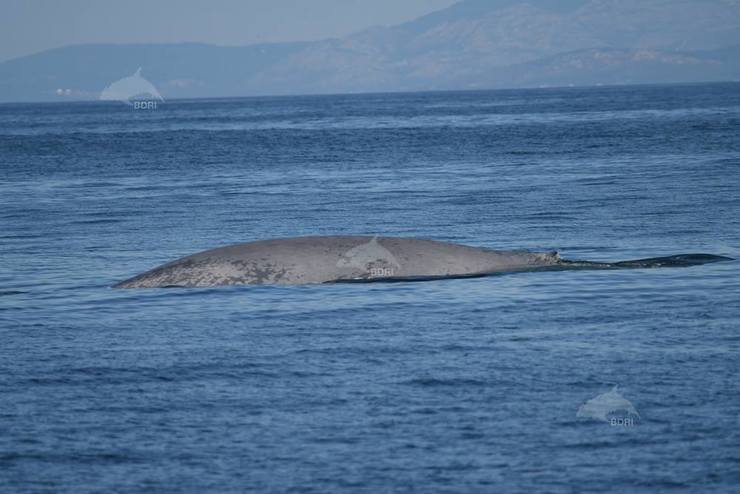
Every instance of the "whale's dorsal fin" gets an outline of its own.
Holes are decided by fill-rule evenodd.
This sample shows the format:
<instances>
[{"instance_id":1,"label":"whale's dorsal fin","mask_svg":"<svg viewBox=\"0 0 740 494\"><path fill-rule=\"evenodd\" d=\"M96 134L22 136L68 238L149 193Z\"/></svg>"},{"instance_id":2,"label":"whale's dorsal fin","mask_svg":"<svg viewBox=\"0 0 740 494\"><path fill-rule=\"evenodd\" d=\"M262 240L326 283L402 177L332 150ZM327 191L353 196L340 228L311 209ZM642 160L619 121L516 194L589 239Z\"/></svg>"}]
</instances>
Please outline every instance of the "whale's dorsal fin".
<instances>
[{"instance_id":1,"label":"whale's dorsal fin","mask_svg":"<svg viewBox=\"0 0 740 494\"><path fill-rule=\"evenodd\" d=\"M138 67L136 71L133 75L133 77L141 77L141 67Z\"/></svg>"}]
</instances>

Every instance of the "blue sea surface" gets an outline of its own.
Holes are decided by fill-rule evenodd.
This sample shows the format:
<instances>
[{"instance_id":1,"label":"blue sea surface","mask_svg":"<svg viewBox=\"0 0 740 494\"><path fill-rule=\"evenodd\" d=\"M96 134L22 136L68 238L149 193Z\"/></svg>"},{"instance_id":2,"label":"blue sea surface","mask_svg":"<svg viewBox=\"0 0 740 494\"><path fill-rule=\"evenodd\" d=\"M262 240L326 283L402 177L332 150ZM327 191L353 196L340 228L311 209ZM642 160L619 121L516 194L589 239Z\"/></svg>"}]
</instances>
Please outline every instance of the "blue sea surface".
<instances>
[{"instance_id":1,"label":"blue sea surface","mask_svg":"<svg viewBox=\"0 0 740 494\"><path fill-rule=\"evenodd\" d=\"M5 492L538 492L738 492L740 484L740 260L687 268L546 272L414 283L117 290L110 285L175 258L222 245L277 237L350 234L421 237L500 249L558 250L563 258L608 261L697 252L740 258L740 84L714 84L167 101L146 112L117 102L0 104L0 491Z\"/></svg>"}]
</instances>

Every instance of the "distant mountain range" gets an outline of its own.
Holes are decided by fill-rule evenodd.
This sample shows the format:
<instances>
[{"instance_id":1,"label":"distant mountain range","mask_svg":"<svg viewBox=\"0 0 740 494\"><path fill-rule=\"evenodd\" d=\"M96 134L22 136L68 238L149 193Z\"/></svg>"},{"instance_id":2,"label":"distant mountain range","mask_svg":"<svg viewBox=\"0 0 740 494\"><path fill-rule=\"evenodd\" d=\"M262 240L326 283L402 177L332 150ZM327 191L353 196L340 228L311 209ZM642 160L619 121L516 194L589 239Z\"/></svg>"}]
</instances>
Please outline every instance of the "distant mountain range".
<instances>
[{"instance_id":1,"label":"distant mountain range","mask_svg":"<svg viewBox=\"0 0 740 494\"><path fill-rule=\"evenodd\" d=\"M740 80L740 0L466 0L401 25L371 28L342 38L300 43L279 43L232 47L188 43L178 44L80 45L56 49L0 63L0 101L50 101L70 99L96 99L105 86L142 68L142 75L154 84L165 98L170 98L456 89Z\"/></svg>"}]
</instances>

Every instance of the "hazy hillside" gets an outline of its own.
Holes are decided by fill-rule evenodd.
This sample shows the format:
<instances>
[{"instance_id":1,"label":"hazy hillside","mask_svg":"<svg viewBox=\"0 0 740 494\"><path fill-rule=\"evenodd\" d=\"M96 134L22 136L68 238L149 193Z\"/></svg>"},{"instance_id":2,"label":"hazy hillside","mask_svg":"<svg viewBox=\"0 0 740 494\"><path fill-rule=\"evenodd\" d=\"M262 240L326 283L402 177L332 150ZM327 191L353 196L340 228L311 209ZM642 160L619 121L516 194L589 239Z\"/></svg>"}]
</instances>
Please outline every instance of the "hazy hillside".
<instances>
[{"instance_id":1,"label":"hazy hillside","mask_svg":"<svg viewBox=\"0 0 740 494\"><path fill-rule=\"evenodd\" d=\"M245 47L219 47L200 44L158 45L87 45L52 50L0 64L0 101L95 98L107 84L142 67L144 76L156 85L165 98L267 94L380 91L561 85L740 80L740 0L468 0L398 26L372 28L343 38L303 43L254 45Z\"/></svg>"},{"instance_id":2,"label":"hazy hillside","mask_svg":"<svg viewBox=\"0 0 740 494\"><path fill-rule=\"evenodd\" d=\"M371 29L342 39L312 44L266 70L260 77L289 92L296 70L309 82L312 90L337 91L363 91L383 89L422 89L520 85L520 81L507 79L505 67L538 61L546 67L548 57L581 50L605 49L603 63L613 68L613 62L609 61L609 49L628 50L653 50L652 70L656 72L622 77L618 74L597 82L614 83L629 79L640 82L676 80L665 76L675 73L676 64L683 68L689 58L669 55L673 52L690 53L740 44L740 4L736 1L706 0L606 0L551 2L532 2L468 0L450 8L395 27ZM678 70L683 75L677 80L707 80L703 70L690 71ZM531 73L527 85L552 84L548 74ZM598 73L604 73L601 63L594 66ZM570 83L582 83L577 76Z\"/></svg>"}]
</instances>

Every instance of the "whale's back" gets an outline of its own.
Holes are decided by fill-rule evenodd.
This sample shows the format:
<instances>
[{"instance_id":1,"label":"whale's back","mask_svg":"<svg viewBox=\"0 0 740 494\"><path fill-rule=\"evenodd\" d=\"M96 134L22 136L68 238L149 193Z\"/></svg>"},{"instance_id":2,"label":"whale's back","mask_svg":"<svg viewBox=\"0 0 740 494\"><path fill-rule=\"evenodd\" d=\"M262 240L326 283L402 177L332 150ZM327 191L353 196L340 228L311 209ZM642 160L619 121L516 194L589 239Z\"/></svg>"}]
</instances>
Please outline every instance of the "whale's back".
<instances>
[{"instance_id":1,"label":"whale's back","mask_svg":"<svg viewBox=\"0 0 740 494\"><path fill-rule=\"evenodd\" d=\"M259 241L233 245L205 251L176 260L119 283L116 288L133 288L179 286L185 287L242 284L304 284L343 281L375 281L383 279L465 276L502 271L521 270L557 262L557 256L553 254L539 254L520 251L497 251L431 240L388 237L332 236L328 237L302 237Z\"/></svg>"}]
</instances>

